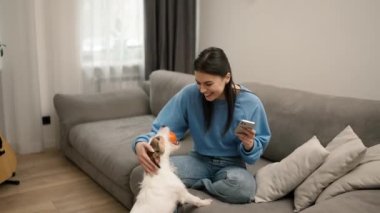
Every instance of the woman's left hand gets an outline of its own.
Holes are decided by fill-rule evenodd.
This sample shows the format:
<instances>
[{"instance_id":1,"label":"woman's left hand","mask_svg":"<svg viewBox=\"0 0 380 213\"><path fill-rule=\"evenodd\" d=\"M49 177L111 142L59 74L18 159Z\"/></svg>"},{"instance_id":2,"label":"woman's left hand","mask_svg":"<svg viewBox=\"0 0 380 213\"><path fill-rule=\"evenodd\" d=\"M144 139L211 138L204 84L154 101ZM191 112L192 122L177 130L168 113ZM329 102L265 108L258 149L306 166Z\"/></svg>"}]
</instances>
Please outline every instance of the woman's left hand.
<instances>
[{"instance_id":1,"label":"woman's left hand","mask_svg":"<svg viewBox=\"0 0 380 213\"><path fill-rule=\"evenodd\" d=\"M254 129L248 128L244 128L244 131L242 132L236 133L236 136L239 138L243 145L245 150L247 151L251 151L254 145L254 141L256 132Z\"/></svg>"}]
</instances>

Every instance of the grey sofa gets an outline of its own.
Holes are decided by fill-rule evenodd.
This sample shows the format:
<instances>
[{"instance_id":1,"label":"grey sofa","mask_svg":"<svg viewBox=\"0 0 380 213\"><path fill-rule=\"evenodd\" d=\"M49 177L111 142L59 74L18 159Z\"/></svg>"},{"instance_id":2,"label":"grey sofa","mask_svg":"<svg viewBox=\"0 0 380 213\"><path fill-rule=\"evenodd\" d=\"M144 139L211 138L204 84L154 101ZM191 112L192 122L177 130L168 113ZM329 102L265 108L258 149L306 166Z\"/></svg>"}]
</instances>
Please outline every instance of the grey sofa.
<instances>
[{"instance_id":1,"label":"grey sofa","mask_svg":"<svg viewBox=\"0 0 380 213\"><path fill-rule=\"evenodd\" d=\"M60 122L60 143L62 152L95 181L117 199L128 209L132 207L135 196L138 192L138 184L142 177L142 170L138 163L135 155L131 149L131 143L134 137L142 133L149 131L151 123L165 103L180 89L187 84L195 81L192 75L160 70L152 73L149 82L144 84L140 87L132 87L124 91L104 94L84 95L73 95L57 94L54 98L54 103ZM306 141L313 135L317 135L323 145L327 143L349 123L367 147L380 143L380 101L364 100L345 97L336 97L277 87L251 82L242 83L260 97L265 106L273 136L270 143L262 157L257 163L247 168L254 174L260 168L268 163L281 160ZM339 195L331 199L312 206L302 211L306 213L321 212L380 212L380 189L373 190L357 190ZM282 199L266 203L253 203L241 205L232 205L215 200L210 206L200 208L184 205L181 210L187 212L293 212L293 203L292 192ZM182 143L177 155L187 153L191 150L192 142L189 134ZM204 197L209 197L205 192L190 189L191 193Z\"/></svg>"}]
</instances>

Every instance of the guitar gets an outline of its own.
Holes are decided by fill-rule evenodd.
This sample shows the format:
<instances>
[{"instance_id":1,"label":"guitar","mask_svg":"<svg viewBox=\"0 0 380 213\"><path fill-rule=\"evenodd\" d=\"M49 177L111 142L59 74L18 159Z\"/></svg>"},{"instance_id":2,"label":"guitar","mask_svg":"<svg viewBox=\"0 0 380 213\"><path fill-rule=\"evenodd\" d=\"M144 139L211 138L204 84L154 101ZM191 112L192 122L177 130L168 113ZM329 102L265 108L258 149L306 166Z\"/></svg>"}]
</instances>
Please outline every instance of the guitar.
<instances>
[{"instance_id":1,"label":"guitar","mask_svg":"<svg viewBox=\"0 0 380 213\"><path fill-rule=\"evenodd\" d=\"M0 133L0 183L6 183L19 184L19 181L15 180L9 180L9 178L13 177L15 174L17 162L16 155L14 151L12 149L10 145L2 136Z\"/></svg>"}]
</instances>

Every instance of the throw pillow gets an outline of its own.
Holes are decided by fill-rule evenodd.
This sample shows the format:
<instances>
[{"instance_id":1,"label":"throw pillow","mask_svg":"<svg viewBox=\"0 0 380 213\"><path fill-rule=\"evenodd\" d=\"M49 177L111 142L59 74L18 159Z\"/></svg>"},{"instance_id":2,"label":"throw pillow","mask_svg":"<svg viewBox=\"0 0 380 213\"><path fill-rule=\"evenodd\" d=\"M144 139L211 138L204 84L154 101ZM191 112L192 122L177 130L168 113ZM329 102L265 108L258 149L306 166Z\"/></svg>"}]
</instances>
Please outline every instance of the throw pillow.
<instances>
[{"instance_id":1,"label":"throw pillow","mask_svg":"<svg viewBox=\"0 0 380 213\"><path fill-rule=\"evenodd\" d=\"M256 174L257 192L256 190L255 201L256 203L273 201L284 196L294 189L298 185L318 167L320 166L328 155L328 151L322 146L315 135L311 139L293 151L290 155L278 162L270 164L258 170Z\"/></svg>"},{"instance_id":2,"label":"throw pillow","mask_svg":"<svg viewBox=\"0 0 380 213\"><path fill-rule=\"evenodd\" d=\"M343 193L355 190L380 188L380 144L373 146L368 148L364 157L360 163L358 167L334 182L330 185L321 193L316 202L317 203L326 200Z\"/></svg>"},{"instance_id":3,"label":"throw pillow","mask_svg":"<svg viewBox=\"0 0 380 213\"><path fill-rule=\"evenodd\" d=\"M295 212L301 211L314 203L321 192L330 184L357 166L360 162L365 154L366 148L358 136L357 136L349 125L344 130L337 135L327 146L326 148L330 153L323 164L308 177L307 177L303 183L296 188L294 195Z\"/></svg>"}]
</instances>

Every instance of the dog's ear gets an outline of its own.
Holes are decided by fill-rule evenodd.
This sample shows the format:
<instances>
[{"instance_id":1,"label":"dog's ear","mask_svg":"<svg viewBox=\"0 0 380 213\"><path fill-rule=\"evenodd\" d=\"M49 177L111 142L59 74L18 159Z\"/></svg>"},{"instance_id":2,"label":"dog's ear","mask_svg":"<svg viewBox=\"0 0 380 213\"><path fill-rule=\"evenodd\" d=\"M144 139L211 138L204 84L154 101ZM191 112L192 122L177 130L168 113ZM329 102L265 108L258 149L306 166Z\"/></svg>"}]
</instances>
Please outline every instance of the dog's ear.
<instances>
[{"instance_id":1,"label":"dog's ear","mask_svg":"<svg viewBox=\"0 0 380 213\"><path fill-rule=\"evenodd\" d=\"M159 164L160 160L160 155L156 152L148 152L148 155L152 162L159 168L160 168Z\"/></svg>"},{"instance_id":2,"label":"dog's ear","mask_svg":"<svg viewBox=\"0 0 380 213\"><path fill-rule=\"evenodd\" d=\"M158 137L154 137L151 142L150 144L154 151L155 152L159 152L159 142L160 138Z\"/></svg>"},{"instance_id":3,"label":"dog's ear","mask_svg":"<svg viewBox=\"0 0 380 213\"><path fill-rule=\"evenodd\" d=\"M160 136L156 137L155 137L152 139L150 144L154 151L155 152L148 153L148 154L150 158L155 164L156 166L160 168L159 164L160 160L160 157L163 152L163 147L160 146L160 140L162 140L162 137Z\"/></svg>"},{"instance_id":4,"label":"dog's ear","mask_svg":"<svg viewBox=\"0 0 380 213\"><path fill-rule=\"evenodd\" d=\"M165 139L161 136L158 136L153 138L150 144L152 147L154 151L155 152L161 155L162 154L164 153L165 149L164 145L162 145L164 144L159 142Z\"/></svg>"},{"instance_id":5,"label":"dog's ear","mask_svg":"<svg viewBox=\"0 0 380 213\"><path fill-rule=\"evenodd\" d=\"M154 152L153 154L152 152L151 159L155 164L159 169L160 167L159 165L160 161L160 154L159 154L156 152Z\"/></svg>"}]
</instances>

